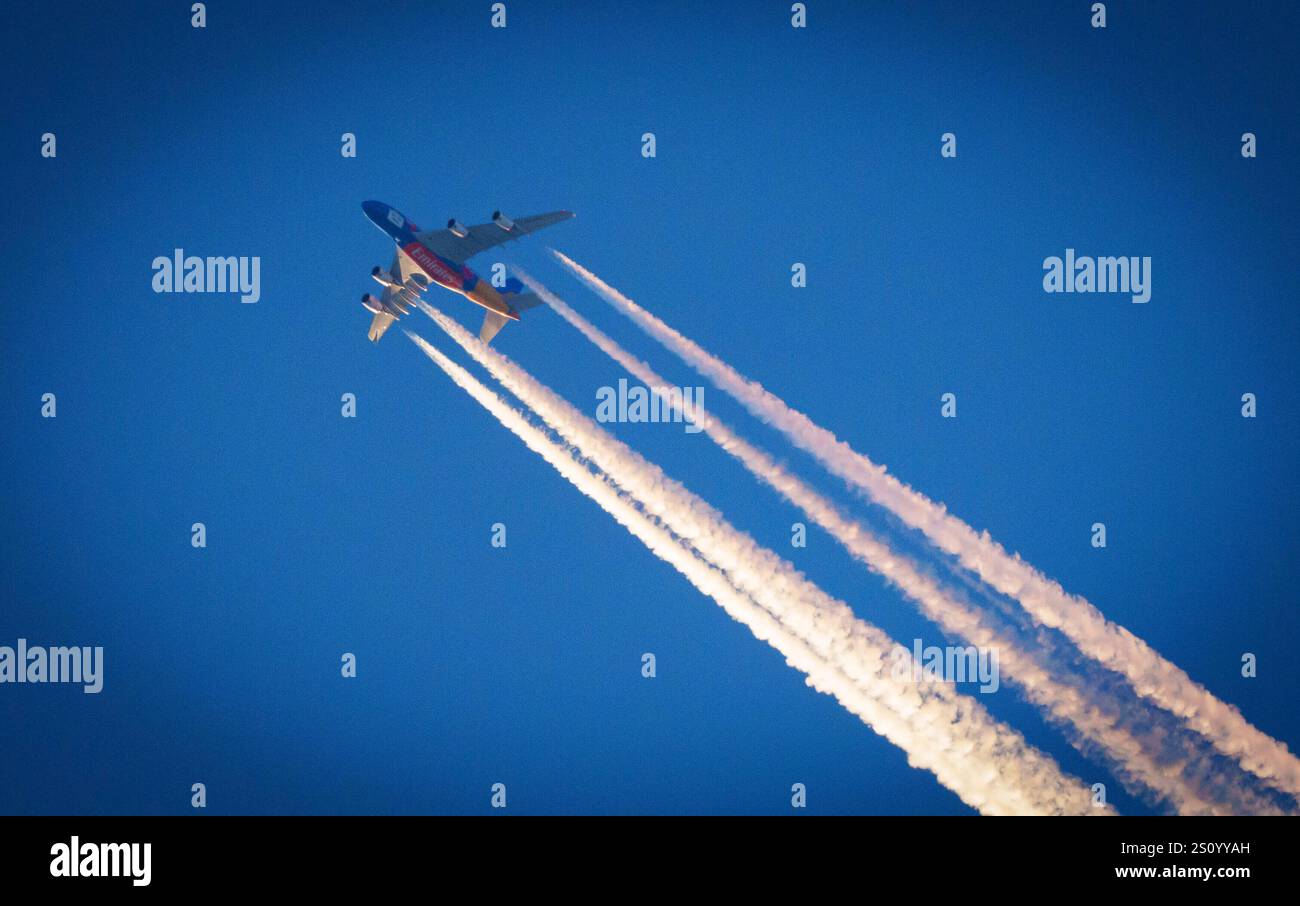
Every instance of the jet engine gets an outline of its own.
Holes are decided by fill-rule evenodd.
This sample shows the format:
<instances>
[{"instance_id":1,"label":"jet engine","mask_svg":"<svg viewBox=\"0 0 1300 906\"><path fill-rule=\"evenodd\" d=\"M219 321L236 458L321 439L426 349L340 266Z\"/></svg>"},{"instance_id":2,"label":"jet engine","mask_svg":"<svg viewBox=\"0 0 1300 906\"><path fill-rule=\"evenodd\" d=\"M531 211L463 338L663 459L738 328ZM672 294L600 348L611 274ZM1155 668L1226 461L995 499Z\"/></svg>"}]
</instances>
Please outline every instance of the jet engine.
<instances>
[{"instance_id":1,"label":"jet engine","mask_svg":"<svg viewBox=\"0 0 1300 906\"><path fill-rule=\"evenodd\" d=\"M457 237L464 238L468 237L470 231L462 224L454 218L447 221L447 229Z\"/></svg>"},{"instance_id":2,"label":"jet engine","mask_svg":"<svg viewBox=\"0 0 1300 906\"><path fill-rule=\"evenodd\" d=\"M383 312L382 304L378 299L367 293L362 296L361 300L362 306L372 313L378 314Z\"/></svg>"},{"instance_id":3,"label":"jet engine","mask_svg":"<svg viewBox=\"0 0 1300 906\"><path fill-rule=\"evenodd\" d=\"M385 287L392 287L396 285L396 282L389 272L383 270L380 266L375 266L371 272L372 278Z\"/></svg>"},{"instance_id":4,"label":"jet engine","mask_svg":"<svg viewBox=\"0 0 1300 906\"><path fill-rule=\"evenodd\" d=\"M515 225L513 221L499 211L495 211L492 216L492 220L496 225L504 230L509 231L513 230Z\"/></svg>"}]
</instances>

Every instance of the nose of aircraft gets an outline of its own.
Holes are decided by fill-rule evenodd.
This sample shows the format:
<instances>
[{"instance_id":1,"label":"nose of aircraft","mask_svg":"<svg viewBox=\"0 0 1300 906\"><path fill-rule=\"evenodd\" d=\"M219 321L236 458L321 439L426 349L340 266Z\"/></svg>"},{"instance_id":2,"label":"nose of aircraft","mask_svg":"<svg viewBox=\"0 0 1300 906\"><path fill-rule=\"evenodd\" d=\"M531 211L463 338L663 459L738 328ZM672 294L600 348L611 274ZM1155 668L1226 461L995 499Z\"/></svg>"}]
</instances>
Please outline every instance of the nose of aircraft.
<instances>
[{"instance_id":1,"label":"nose of aircraft","mask_svg":"<svg viewBox=\"0 0 1300 906\"><path fill-rule=\"evenodd\" d=\"M387 206L381 202L373 200L369 200L362 203L363 211L371 221L379 225L385 216L387 211Z\"/></svg>"}]
</instances>

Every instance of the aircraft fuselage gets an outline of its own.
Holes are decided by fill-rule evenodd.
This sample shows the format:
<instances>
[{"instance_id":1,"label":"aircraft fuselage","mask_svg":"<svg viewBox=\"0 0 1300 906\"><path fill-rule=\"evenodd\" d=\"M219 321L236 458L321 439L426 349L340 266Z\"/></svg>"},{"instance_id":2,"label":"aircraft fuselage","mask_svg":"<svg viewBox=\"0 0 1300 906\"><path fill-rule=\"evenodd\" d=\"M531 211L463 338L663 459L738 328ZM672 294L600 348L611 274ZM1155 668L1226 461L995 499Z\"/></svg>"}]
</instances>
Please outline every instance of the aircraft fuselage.
<instances>
[{"instance_id":1,"label":"aircraft fuselage","mask_svg":"<svg viewBox=\"0 0 1300 906\"><path fill-rule=\"evenodd\" d=\"M518 313L505 301L491 283L483 280L464 264L457 264L436 254L422 244L416 236L419 228L394 208L378 201L368 201L363 204L363 209L369 219L394 241L400 251L430 282L435 283L511 320L520 321Z\"/></svg>"}]
</instances>

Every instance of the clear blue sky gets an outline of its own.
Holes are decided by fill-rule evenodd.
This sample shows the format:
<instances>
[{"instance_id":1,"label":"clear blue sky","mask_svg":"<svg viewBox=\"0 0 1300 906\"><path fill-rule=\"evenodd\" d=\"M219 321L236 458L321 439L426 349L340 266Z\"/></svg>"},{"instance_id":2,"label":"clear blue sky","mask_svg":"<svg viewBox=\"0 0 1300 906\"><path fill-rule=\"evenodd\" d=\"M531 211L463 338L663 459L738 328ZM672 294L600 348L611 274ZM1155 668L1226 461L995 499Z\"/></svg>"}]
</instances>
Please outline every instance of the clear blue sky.
<instances>
[{"instance_id":1,"label":"clear blue sky","mask_svg":"<svg viewBox=\"0 0 1300 906\"><path fill-rule=\"evenodd\" d=\"M548 259L549 241L1129 627L1276 738L1300 744L1295 489L1299 450L1295 271L1300 200L1294 6L1111 2L1107 30L1090 29L1086 3L918 5L811 2L807 30L789 28L789 3L512 3L506 30L488 28L488 4L316 4L289 16L277 4L209 3L207 29L191 29L187 3L142 4L128 12L59 3L13 11L3 50L6 297L0 643L104 645L105 689L0 686L0 812L188 812L190 784L205 782L212 812L485 812L492 782L507 782L512 812L788 812L791 783L807 784L810 812L965 812L964 806L661 563L463 396L397 330L371 348L358 298L393 248L360 212L363 199L384 199L424 226L570 208L579 218L472 265L514 260L675 381L699 383ZM815 530L805 551L788 546L795 514L700 436L649 424L615 431L895 638L941 640L935 627ZM496 345L580 406L622 374L554 315L541 309L503 331ZM1153 257L1153 299L1043 294L1041 261L1065 250ZM262 300L152 293L150 261L178 247L195 254L261 256ZM1006 688L983 701L1082 778L1107 780L1122 811L1145 811ZM705 403L834 492L836 484L709 388ZM433 301L477 329L479 310L446 294ZM958 394L959 418L939 419L941 393ZM407 324L446 348L435 326L416 313ZM340 653L358 654L358 679L339 677ZM1239 417L1241 393L1258 395L1259 418ZM1258 655L1259 678L1239 677L1241 653ZM808 287L790 288L791 262L808 264ZM958 158L940 159L941 133L957 134ZM1258 134L1258 159L1239 156L1244 131ZM1104 552L1088 545L1093 521L1109 528ZM339 417L342 393L358 395L358 418ZM488 544L493 522L509 526L505 551ZM208 549L191 549L189 526L207 525ZM640 157L641 133L657 134L658 158ZM357 135L357 159L339 156L341 133ZM57 393L58 418L39 417L44 392ZM38 155L45 131L57 133L57 159ZM658 678L639 676L645 651L658 655Z\"/></svg>"}]
</instances>

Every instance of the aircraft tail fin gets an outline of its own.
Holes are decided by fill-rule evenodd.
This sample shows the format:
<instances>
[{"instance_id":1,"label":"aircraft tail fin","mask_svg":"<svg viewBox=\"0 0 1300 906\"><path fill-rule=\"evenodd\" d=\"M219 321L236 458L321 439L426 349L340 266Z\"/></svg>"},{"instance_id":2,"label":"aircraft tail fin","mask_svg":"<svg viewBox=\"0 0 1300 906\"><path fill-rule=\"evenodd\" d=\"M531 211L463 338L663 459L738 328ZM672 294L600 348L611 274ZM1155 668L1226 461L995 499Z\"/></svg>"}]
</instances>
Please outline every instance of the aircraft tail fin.
<instances>
[{"instance_id":1,"label":"aircraft tail fin","mask_svg":"<svg viewBox=\"0 0 1300 906\"><path fill-rule=\"evenodd\" d=\"M519 312L525 311L543 304L543 300L534 294L524 292L525 286L518 278L510 277L501 291L503 297L513 309Z\"/></svg>"}]
</instances>

